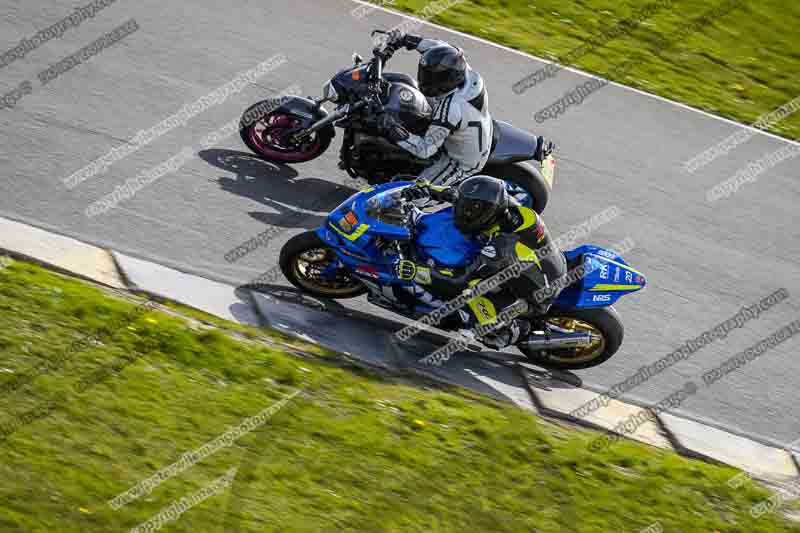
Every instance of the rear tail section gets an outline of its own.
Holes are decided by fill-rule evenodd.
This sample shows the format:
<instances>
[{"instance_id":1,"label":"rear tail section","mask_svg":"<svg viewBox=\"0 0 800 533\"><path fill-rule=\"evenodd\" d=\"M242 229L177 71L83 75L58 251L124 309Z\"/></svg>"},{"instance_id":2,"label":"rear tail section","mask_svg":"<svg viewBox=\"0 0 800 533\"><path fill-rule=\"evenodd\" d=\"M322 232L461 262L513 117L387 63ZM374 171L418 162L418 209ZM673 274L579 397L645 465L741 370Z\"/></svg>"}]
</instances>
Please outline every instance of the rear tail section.
<instances>
[{"instance_id":1,"label":"rear tail section","mask_svg":"<svg viewBox=\"0 0 800 533\"><path fill-rule=\"evenodd\" d=\"M646 279L644 275L630 266L615 252L597 246L585 245L566 253L569 264L573 266L568 274L576 278L574 282L562 290L554 305L564 308L589 308L610 306L624 295L638 291L646 286Z\"/></svg>"}]
</instances>

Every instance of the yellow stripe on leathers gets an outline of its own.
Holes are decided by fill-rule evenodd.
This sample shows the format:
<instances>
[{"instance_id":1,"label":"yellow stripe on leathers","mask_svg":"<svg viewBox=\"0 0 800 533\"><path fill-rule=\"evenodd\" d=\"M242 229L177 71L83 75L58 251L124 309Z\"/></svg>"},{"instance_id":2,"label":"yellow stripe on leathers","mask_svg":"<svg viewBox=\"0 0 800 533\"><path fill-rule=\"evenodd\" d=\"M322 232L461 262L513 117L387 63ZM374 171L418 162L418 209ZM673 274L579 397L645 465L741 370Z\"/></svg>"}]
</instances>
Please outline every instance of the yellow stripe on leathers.
<instances>
[{"instance_id":1,"label":"yellow stripe on leathers","mask_svg":"<svg viewBox=\"0 0 800 533\"><path fill-rule=\"evenodd\" d=\"M500 229L499 223L487 229L482 232L483 235L490 236L496 234Z\"/></svg>"},{"instance_id":2,"label":"yellow stripe on leathers","mask_svg":"<svg viewBox=\"0 0 800 533\"><path fill-rule=\"evenodd\" d=\"M497 322L497 315L496 310L492 302L488 298L481 296L470 299L468 303L471 309L477 318L480 325L483 326Z\"/></svg>"},{"instance_id":3,"label":"yellow stripe on leathers","mask_svg":"<svg viewBox=\"0 0 800 533\"><path fill-rule=\"evenodd\" d=\"M483 296L478 296L469 300L468 303L481 326L491 324L497 321L497 315L496 310L492 302L487 298ZM479 283L481 281L476 279L469 282L470 287Z\"/></svg>"},{"instance_id":4,"label":"yellow stripe on leathers","mask_svg":"<svg viewBox=\"0 0 800 533\"><path fill-rule=\"evenodd\" d=\"M515 246L515 251L518 259L522 262L535 262L537 266L541 269L541 265L539 260L534 250L524 244L518 241Z\"/></svg>"},{"instance_id":5,"label":"yellow stripe on leathers","mask_svg":"<svg viewBox=\"0 0 800 533\"><path fill-rule=\"evenodd\" d=\"M521 206L517 208L519 212L523 217L523 221L521 225L513 231L518 232L525 229L535 225L538 219L537 215L535 211L526 207Z\"/></svg>"}]
</instances>

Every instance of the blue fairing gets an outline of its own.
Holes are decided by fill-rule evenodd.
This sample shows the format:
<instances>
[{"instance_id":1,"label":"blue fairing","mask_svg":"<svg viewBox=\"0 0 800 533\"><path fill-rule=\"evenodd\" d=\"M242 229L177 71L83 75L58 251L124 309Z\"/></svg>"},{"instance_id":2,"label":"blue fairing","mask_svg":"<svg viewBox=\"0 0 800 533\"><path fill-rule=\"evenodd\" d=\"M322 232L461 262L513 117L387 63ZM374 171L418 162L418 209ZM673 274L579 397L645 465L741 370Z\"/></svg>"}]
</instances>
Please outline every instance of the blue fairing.
<instances>
[{"instance_id":1,"label":"blue fairing","mask_svg":"<svg viewBox=\"0 0 800 533\"><path fill-rule=\"evenodd\" d=\"M385 255L379 244L395 240L408 241L412 235L398 219L395 211L399 190L411 184L407 182L392 182L366 189L353 195L330 213L325 225L317 230L319 237L336 252L341 264L338 268L346 268L364 281L382 286L411 284L395 277L392 266L395 258ZM562 309L612 306L623 294L640 290L646 283L644 276L632 268L616 253L597 246L584 245L564 253L572 268L582 267L582 277L561 291L553 306ZM424 214L417 219L414 238L417 251L423 263L440 268L452 268L465 267L473 261L480 248L478 243L465 237L453 226L453 209L447 208L434 213Z\"/></svg>"},{"instance_id":2,"label":"blue fairing","mask_svg":"<svg viewBox=\"0 0 800 533\"><path fill-rule=\"evenodd\" d=\"M562 290L553 305L562 308L580 308L603 307L612 305L623 295L640 290L646 285L646 279L642 274L631 267L615 252L593 245L584 245L572 250L565 252L568 263L582 266L584 274L582 278Z\"/></svg>"}]
</instances>

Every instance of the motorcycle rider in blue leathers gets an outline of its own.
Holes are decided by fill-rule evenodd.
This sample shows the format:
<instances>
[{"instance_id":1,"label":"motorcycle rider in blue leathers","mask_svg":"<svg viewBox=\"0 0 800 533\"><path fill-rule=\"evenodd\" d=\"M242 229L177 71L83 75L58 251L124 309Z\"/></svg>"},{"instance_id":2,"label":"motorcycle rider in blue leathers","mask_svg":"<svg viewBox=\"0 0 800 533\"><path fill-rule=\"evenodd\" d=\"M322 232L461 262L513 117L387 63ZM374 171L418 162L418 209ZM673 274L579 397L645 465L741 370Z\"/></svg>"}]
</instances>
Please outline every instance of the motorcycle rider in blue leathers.
<instances>
[{"instance_id":1,"label":"motorcycle rider in blue leathers","mask_svg":"<svg viewBox=\"0 0 800 533\"><path fill-rule=\"evenodd\" d=\"M512 306L527 310L531 316L543 316L559 292L554 281L566 275L567 267L563 253L554 247L549 233L540 216L533 210L518 204L507 192L503 181L489 176L475 176L465 180L457 187L435 186L423 180L404 190L403 195L410 200L429 198L441 202L453 203L454 209L454 222L457 229L468 238L475 239L484 246L469 266L445 276L436 269L417 264L413 259L399 259L395 265L395 275L402 280L415 282L406 289L410 297L436 307L444 302L440 298L453 298L464 290L518 262L525 268L520 275L486 294L470 299L469 304L457 312L465 330L472 331L478 326L485 327L495 323L498 328L479 339L485 344L496 349L512 345L530 333L530 321L524 318L515 318L504 325L496 324L498 315ZM551 287L546 297L532 298L539 289Z\"/></svg>"}]
</instances>

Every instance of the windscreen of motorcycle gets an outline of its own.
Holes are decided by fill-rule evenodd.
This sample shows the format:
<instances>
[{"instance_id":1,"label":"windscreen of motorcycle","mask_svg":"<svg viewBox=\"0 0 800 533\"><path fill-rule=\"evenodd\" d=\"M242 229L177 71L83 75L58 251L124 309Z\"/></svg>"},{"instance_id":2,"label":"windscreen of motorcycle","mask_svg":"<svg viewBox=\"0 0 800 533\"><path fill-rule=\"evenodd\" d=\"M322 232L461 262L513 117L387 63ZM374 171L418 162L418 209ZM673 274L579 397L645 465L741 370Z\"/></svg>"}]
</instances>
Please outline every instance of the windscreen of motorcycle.
<instances>
[{"instance_id":1,"label":"windscreen of motorcycle","mask_svg":"<svg viewBox=\"0 0 800 533\"><path fill-rule=\"evenodd\" d=\"M363 65L343 70L338 73L332 78L331 82L337 93L340 97L338 103L343 103L354 102L366 96L369 92L369 77L368 64Z\"/></svg>"},{"instance_id":2,"label":"windscreen of motorcycle","mask_svg":"<svg viewBox=\"0 0 800 533\"><path fill-rule=\"evenodd\" d=\"M378 194L369 199L366 203L366 213L368 217L387 224L404 227L405 223L405 215L402 208L403 200L401 195L403 188L397 188L388 190Z\"/></svg>"}]
</instances>

